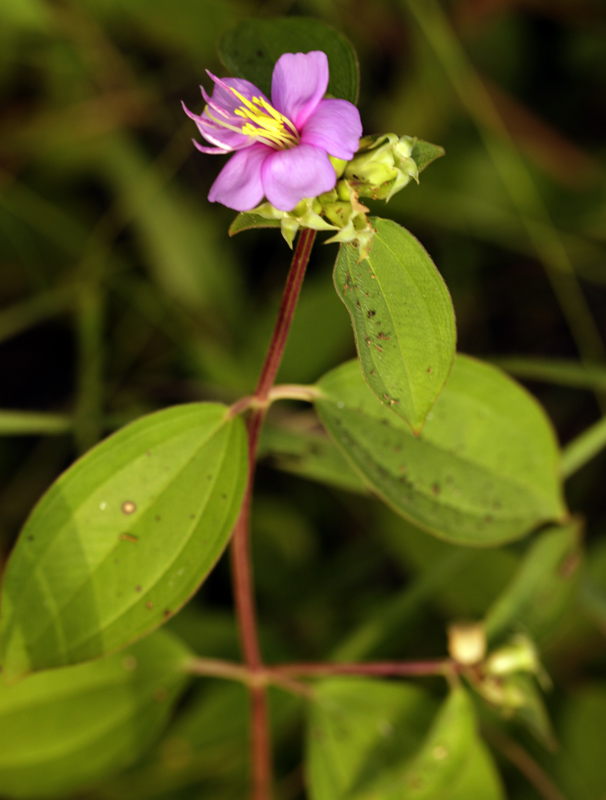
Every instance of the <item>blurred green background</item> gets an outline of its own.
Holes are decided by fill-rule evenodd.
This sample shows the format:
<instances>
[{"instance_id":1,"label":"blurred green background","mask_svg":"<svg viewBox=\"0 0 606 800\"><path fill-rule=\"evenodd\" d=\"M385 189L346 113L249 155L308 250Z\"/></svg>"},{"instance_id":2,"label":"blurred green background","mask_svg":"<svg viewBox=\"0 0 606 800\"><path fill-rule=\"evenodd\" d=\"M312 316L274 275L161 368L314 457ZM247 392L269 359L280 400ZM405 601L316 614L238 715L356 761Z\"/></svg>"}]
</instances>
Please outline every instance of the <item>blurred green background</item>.
<instances>
[{"instance_id":1,"label":"blurred green background","mask_svg":"<svg viewBox=\"0 0 606 800\"><path fill-rule=\"evenodd\" d=\"M447 154L385 207L376 203L372 211L407 226L425 244L450 288L457 314L460 350L500 362L525 381L546 407L564 444L599 419L606 406L606 199L604 175L606 112L606 7L602 0L372 0L311 0L299 3L195 0L4 0L0 4L0 304L0 563L33 504L62 469L109 431L140 414L174 403L215 398L232 401L255 387L291 254L276 231L253 231L228 239L232 211L208 203L205 196L224 160L195 152L190 140L197 132L179 104L201 111L200 83L208 83L205 68L222 75L214 43L228 29L246 16L309 15L330 23L350 38L360 55L362 119L366 133L393 131L442 144ZM468 551L445 545L417 531L368 498L331 489L262 467L255 509L255 565L267 659L299 659L440 656L445 652L444 624L455 617L479 618L513 573L527 543L492 551ZM577 473L568 484L569 506L587 517L588 560L579 595L545 646L544 659L558 687L549 700L562 746L561 756L548 755L521 732L521 740L572 800L604 798L606 763L595 744L606 709L604 632L606 628L605 459L602 454ZM238 688L204 686L190 697L175 727L143 766L94 793L95 797L237 798L245 779L245 700ZM284 382L308 382L355 353L349 318L331 285L335 246L316 246L280 377ZM225 558L195 601L170 624L204 654L238 658ZM282 699L275 708L280 799L301 797L301 708ZM511 798L560 797L540 792L511 753L499 756ZM288 406L276 411L288 424Z\"/></svg>"}]
</instances>

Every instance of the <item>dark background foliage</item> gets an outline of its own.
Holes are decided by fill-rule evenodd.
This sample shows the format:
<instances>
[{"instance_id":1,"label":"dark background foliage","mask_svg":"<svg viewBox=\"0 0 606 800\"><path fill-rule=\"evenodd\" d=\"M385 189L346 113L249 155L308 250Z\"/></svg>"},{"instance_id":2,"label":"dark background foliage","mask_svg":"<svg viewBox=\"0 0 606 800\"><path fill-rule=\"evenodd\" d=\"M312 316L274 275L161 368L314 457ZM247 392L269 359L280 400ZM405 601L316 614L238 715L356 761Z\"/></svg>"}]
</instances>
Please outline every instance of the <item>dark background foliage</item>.
<instances>
[{"instance_id":1,"label":"dark background foliage","mask_svg":"<svg viewBox=\"0 0 606 800\"><path fill-rule=\"evenodd\" d=\"M347 0L260 3L249 0L4 0L0 7L0 81L4 108L0 123L0 431L0 560L4 559L30 508L59 472L110 430L151 409L195 399L233 400L253 389L285 277L290 251L275 231L253 231L228 240L231 212L205 200L222 160L197 154L190 141L196 130L181 110L180 100L200 111L199 83L208 82L204 69L223 75L214 44L224 31L246 16L309 15L330 23L349 37L359 52L361 71L360 109L366 133L392 131L442 144L447 154L387 206L372 209L407 226L425 244L449 286L457 313L460 351L503 362L543 401L563 445L600 418L604 406L606 314L604 147L606 76L606 12L600 0L453 0L442 5L450 38L440 37L441 25L414 14L423 3ZM527 543L494 550L461 550L424 535L367 498L328 489L267 467L261 468L254 520L256 581L267 657L297 659L440 656L444 653L446 621L479 617L510 578ZM177 726L145 764L94 797L240 798L245 774L245 704L238 688L205 686L188 698ZM548 642L543 658L558 688L550 703L565 758L547 754L522 733L521 740L574 799L601 798L606 782L604 762L595 746L606 705L603 679L606 602L577 603ZM317 245L280 377L287 382L310 382L355 352L349 319L331 284L335 247ZM170 624L206 655L238 657L225 558L196 599ZM569 506L587 517L588 575L606 590L604 455L585 466L568 484ZM297 798L300 792L300 709L283 701L275 706L281 798ZM540 796L508 757L502 763L511 798ZM583 362L597 364L594 370L576 369Z\"/></svg>"}]
</instances>

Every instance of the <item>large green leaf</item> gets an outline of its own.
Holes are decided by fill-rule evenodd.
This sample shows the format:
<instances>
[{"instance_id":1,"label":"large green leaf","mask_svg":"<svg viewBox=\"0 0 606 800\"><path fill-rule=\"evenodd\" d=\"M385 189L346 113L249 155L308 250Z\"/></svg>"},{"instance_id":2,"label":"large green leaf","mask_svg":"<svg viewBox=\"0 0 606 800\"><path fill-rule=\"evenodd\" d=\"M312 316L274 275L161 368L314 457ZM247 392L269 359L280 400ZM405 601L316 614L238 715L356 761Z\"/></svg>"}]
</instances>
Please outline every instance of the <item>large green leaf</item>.
<instances>
[{"instance_id":1,"label":"large green leaf","mask_svg":"<svg viewBox=\"0 0 606 800\"><path fill-rule=\"evenodd\" d=\"M507 800L499 773L490 752L483 742L478 738L470 748L466 764L450 790L445 792L441 800Z\"/></svg>"},{"instance_id":2,"label":"large green leaf","mask_svg":"<svg viewBox=\"0 0 606 800\"><path fill-rule=\"evenodd\" d=\"M317 385L322 395L315 402L322 421L347 458L384 501L420 527L450 541L471 545L493 545L520 537L542 522L562 518L565 513L558 474L559 454L553 431L542 409L530 395L496 368L465 356L458 356L451 375L419 435L414 435L407 424L379 402L366 384L355 361L347 363L324 376Z\"/></svg>"},{"instance_id":3,"label":"large green leaf","mask_svg":"<svg viewBox=\"0 0 606 800\"><path fill-rule=\"evenodd\" d=\"M475 725L472 705L463 689L455 689L431 722L432 703L423 690L415 686L365 679L346 680L330 679L317 685L311 711L308 736L308 779L312 800L400 800L403 796L410 800L438 800L462 773L475 735Z\"/></svg>"},{"instance_id":4,"label":"large green leaf","mask_svg":"<svg viewBox=\"0 0 606 800\"><path fill-rule=\"evenodd\" d=\"M362 776L376 779L386 770L392 769L413 754L430 723L436 705L424 690L413 684L362 678L333 678L319 681L314 688L314 698L310 710L307 738L307 777L311 800L338 800L355 797L354 788Z\"/></svg>"},{"instance_id":5,"label":"large green leaf","mask_svg":"<svg viewBox=\"0 0 606 800\"><path fill-rule=\"evenodd\" d=\"M494 640L506 633L522 630L530 634L535 641L540 641L550 635L567 610L576 581L580 556L579 541L580 537L578 522L573 522L565 526L552 528L540 535L525 557L515 577L488 611L485 618L485 627L488 638Z\"/></svg>"},{"instance_id":6,"label":"large green leaf","mask_svg":"<svg viewBox=\"0 0 606 800\"><path fill-rule=\"evenodd\" d=\"M355 472L331 439L321 430L305 430L273 424L264 425L259 444L259 457L268 460L271 466L316 481L348 491L359 493L367 493L367 487L357 472Z\"/></svg>"},{"instance_id":7,"label":"large green leaf","mask_svg":"<svg viewBox=\"0 0 606 800\"><path fill-rule=\"evenodd\" d=\"M454 312L447 287L428 254L415 237L395 222L372 217L376 232L369 257L358 264L358 249L351 244L342 245L335 264L334 279L337 292L351 315L362 370L368 383L381 402L409 423L415 431L419 430L446 381L454 360L456 337Z\"/></svg>"},{"instance_id":8,"label":"large green leaf","mask_svg":"<svg viewBox=\"0 0 606 800\"><path fill-rule=\"evenodd\" d=\"M190 653L176 638L164 632L159 632L121 653L90 663L30 676L15 686L6 687L0 683L0 791L3 796L21 798L49 797L85 788L99 779L120 771L132 763L146 750L163 728L173 705L188 679L183 668Z\"/></svg>"},{"instance_id":9,"label":"large green leaf","mask_svg":"<svg viewBox=\"0 0 606 800\"><path fill-rule=\"evenodd\" d=\"M246 430L240 417L229 418L223 405L202 403L179 406L139 419L100 444L69 469L43 497L27 523L10 558L3 589L1 630L4 671L11 679L32 671L89 660L124 646L163 623L189 599L217 561L228 540L240 507L247 477Z\"/></svg>"},{"instance_id":10,"label":"large green leaf","mask_svg":"<svg viewBox=\"0 0 606 800\"><path fill-rule=\"evenodd\" d=\"M145 758L128 771L118 776L103 787L103 800L177 800L186 786L190 786L190 800L200 799L200 782L213 789L209 794L205 789L202 796L211 800L245 798L249 795L250 770L248 749L250 714L248 692L243 684L225 681L214 681L210 691L208 685L201 684L188 698L188 703ZM282 691L269 691L271 729L276 741L281 741L300 721L300 699Z\"/></svg>"},{"instance_id":11,"label":"large green leaf","mask_svg":"<svg viewBox=\"0 0 606 800\"><path fill-rule=\"evenodd\" d=\"M359 77L357 56L351 44L343 35L319 20L301 17L269 19L245 19L219 39L218 49L221 60L232 75L249 80L269 97L271 93L271 77L275 63L282 54L320 50L326 53L329 63L330 77L327 92L335 97L345 99L353 103L357 102Z\"/></svg>"},{"instance_id":12,"label":"large green leaf","mask_svg":"<svg viewBox=\"0 0 606 800\"><path fill-rule=\"evenodd\" d=\"M475 719L473 706L465 690L460 686L453 689L436 716L428 733L419 750L403 770L384 783L390 786L389 800L396 800L402 795L401 786L406 787L406 795L412 800L437 800L444 795L460 775L466 764L470 749L475 736Z\"/></svg>"}]
</instances>

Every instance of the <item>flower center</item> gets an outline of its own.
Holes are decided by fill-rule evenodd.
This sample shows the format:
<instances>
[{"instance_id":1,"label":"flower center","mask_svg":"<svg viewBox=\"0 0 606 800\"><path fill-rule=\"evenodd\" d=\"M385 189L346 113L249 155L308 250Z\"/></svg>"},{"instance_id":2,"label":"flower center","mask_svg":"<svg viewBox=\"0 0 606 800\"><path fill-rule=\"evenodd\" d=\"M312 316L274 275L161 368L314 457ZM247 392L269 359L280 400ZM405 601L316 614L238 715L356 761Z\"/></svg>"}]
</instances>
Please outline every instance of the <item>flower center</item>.
<instances>
[{"instance_id":1,"label":"flower center","mask_svg":"<svg viewBox=\"0 0 606 800\"><path fill-rule=\"evenodd\" d=\"M243 125L236 127L229 124L224 120L217 119L211 116L207 108L208 116L222 126L246 135L275 149L288 149L299 145L299 134L294 124L285 116L279 112L262 97L254 97L250 101L234 88L230 86L229 90L244 104L232 112L247 121Z\"/></svg>"}]
</instances>

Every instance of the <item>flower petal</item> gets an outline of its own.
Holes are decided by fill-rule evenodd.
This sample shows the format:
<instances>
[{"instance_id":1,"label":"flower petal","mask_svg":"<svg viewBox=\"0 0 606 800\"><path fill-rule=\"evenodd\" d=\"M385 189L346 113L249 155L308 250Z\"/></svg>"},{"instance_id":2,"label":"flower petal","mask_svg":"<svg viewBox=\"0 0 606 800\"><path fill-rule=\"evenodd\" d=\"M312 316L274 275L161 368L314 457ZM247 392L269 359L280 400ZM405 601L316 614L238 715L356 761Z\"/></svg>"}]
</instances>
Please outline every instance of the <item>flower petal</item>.
<instances>
[{"instance_id":1,"label":"flower petal","mask_svg":"<svg viewBox=\"0 0 606 800\"><path fill-rule=\"evenodd\" d=\"M186 113L194 120L202 136L211 143L227 151L248 147L252 140L245 134L238 132L249 120L235 114L235 111L244 105L242 100L235 92L248 100L254 97L260 97L269 102L260 90L249 81L237 78L227 78L221 79L207 71L215 84L212 96L208 95L206 91L201 87L203 95L207 105L200 116L194 115L186 109Z\"/></svg>"},{"instance_id":2,"label":"flower petal","mask_svg":"<svg viewBox=\"0 0 606 800\"><path fill-rule=\"evenodd\" d=\"M286 53L279 58L274 68L272 79L272 103L277 110L291 120L299 130L305 123L324 95L328 86L329 74L328 60L326 54L321 51L313 51L306 54L302 53Z\"/></svg>"},{"instance_id":3,"label":"flower petal","mask_svg":"<svg viewBox=\"0 0 606 800\"><path fill-rule=\"evenodd\" d=\"M218 202L230 208L240 212L250 210L260 203L264 194L261 176L261 172L264 161L272 151L266 145L254 144L244 149L239 151L233 155L221 171L210 189L208 197L210 202Z\"/></svg>"},{"instance_id":4,"label":"flower petal","mask_svg":"<svg viewBox=\"0 0 606 800\"><path fill-rule=\"evenodd\" d=\"M234 111L244 104L231 89L236 91L248 100L252 100L253 97L260 97L269 102L268 98L253 84L246 80L238 78L218 78L207 70L207 74L211 77L215 84L212 96L211 101L218 106L230 116L234 117Z\"/></svg>"},{"instance_id":5,"label":"flower petal","mask_svg":"<svg viewBox=\"0 0 606 800\"><path fill-rule=\"evenodd\" d=\"M336 183L336 173L325 152L311 145L301 145L292 149L272 152L266 157L261 169L261 176L266 197L278 210L291 211L302 199L316 196L332 189Z\"/></svg>"},{"instance_id":6,"label":"flower petal","mask_svg":"<svg viewBox=\"0 0 606 800\"><path fill-rule=\"evenodd\" d=\"M300 139L301 143L315 146L324 150L334 157L350 161L359 147L359 141L362 135L362 126L359 111L352 103L341 99L322 99L302 128Z\"/></svg>"}]
</instances>

